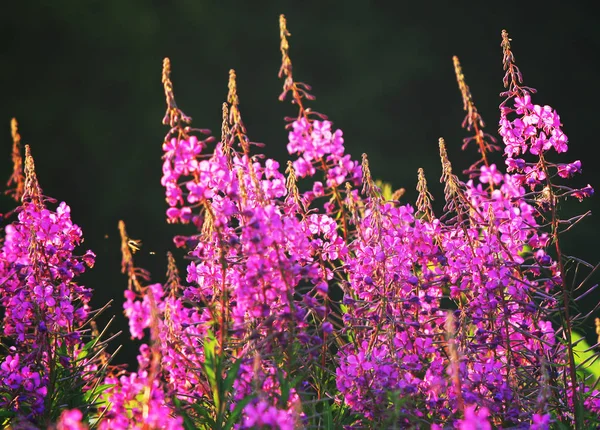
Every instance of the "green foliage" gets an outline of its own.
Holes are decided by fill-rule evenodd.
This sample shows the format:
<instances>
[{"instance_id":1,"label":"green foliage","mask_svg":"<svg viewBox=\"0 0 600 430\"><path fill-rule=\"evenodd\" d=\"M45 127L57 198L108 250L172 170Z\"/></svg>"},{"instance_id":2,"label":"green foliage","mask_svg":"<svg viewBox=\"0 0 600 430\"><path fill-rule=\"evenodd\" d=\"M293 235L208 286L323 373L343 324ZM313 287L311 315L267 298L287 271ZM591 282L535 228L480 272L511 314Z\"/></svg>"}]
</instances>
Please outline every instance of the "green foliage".
<instances>
[{"instance_id":1,"label":"green foliage","mask_svg":"<svg viewBox=\"0 0 600 430\"><path fill-rule=\"evenodd\" d=\"M583 372L589 376L593 376L595 381L596 380L600 379L600 354L592 349L586 341L584 337L576 332L572 332L573 348L575 362L578 370Z\"/></svg>"},{"instance_id":2,"label":"green foliage","mask_svg":"<svg viewBox=\"0 0 600 430\"><path fill-rule=\"evenodd\" d=\"M376 185L380 188L383 199L387 201L392 200L393 193L393 189L391 184L380 180L376 180Z\"/></svg>"},{"instance_id":3,"label":"green foliage","mask_svg":"<svg viewBox=\"0 0 600 430\"><path fill-rule=\"evenodd\" d=\"M84 414L84 419L92 425L96 420L98 407L105 405L105 401L101 397L104 392L113 385L100 383L106 378L109 357L105 356L106 362L101 363L100 356L106 353L106 344L99 344L102 334L98 334L85 344L79 352L73 351L73 347L67 347L64 343L56 351L55 360L51 377L52 385L46 400L48 415L47 422L56 422L64 409L80 409ZM73 359L69 357L77 357Z\"/></svg>"},{"instance_id":4,"label":"green foliage","mask_svg":"<svg viewBox=\"0 0 600 430\"><path fill-rule=\"evenodd\" d=\"M238 420L244 407L255 397L249 396L235 403L235 407L231 408L232 402L231 396L233 385L238 375L242 360L228 358L222 350L217 350L218 341L212 331L208 331L204 340L204 355L205 359L203 368L211 390L212 399L202 399L205 401L193 403L186 409L185 404L175 397L174 402L184 419L184 426L188 429L202 428L207 429L230 430Z\"/></svg>"}]
</instances>

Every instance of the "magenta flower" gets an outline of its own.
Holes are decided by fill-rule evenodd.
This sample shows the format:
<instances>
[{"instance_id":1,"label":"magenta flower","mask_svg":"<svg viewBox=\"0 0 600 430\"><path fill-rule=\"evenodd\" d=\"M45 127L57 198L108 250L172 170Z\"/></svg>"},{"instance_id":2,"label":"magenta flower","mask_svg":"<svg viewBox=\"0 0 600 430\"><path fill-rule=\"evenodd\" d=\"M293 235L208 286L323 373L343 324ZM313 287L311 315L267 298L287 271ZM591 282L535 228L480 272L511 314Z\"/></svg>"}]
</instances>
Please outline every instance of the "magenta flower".
<instances>
[{"instance_id":1,"label":"magenta flower","mask_svg":"<svg viewBox=\"0 0 600 430\"><path fill-rule=\"evenodd\" d=\"M491 430L492 427L488 419L489 413L488 409L484 407L477 410L477 405L473 405L465 407L465 415L464 419L458 421L458 429L463 430Z\"/></svg>"},{"instance_id":2,"label":"magenta flower","mask_svg":"<svg viewBox=\"0 0 600 430\"><path fill-rule=\"evenodd\" d=\"M65 410L62 412L56 425L56 430L84 430L88 428L83 422L82 424L83 415L81 411L77 409L70 410Z\"/></svg>"},{"instance_id":3,"label":"magenta flower","mask_svg":"<svg viewBox=\"0 0 600 430\"><path fill-rule=\"evenodd\" d=\"M295 421L293 415L287 411L278 409L274 406L271 406L264 401L260 401L255 404L250 403L244 408L243 415L243 422L240 428L245 429L253 429L258 428L262 429L283 430L293 430L295 428Z\"/></svg>"}]
</instances>

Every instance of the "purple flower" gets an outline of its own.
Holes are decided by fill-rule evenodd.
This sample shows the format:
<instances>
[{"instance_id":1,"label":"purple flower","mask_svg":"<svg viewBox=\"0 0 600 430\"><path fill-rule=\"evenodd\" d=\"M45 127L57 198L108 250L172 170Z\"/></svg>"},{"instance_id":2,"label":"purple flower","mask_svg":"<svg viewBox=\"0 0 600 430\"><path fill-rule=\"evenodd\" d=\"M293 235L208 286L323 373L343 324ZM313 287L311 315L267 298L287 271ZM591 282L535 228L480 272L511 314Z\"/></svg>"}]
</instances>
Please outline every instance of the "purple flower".
<instances>
[{"instance_id":1,"label":"purple flower","mask_svg":"<svg viewBox=\"0 0 600 430\"><path fill-rule=\"evenodd\" d=\"M489 414L489 410L484 407L476 410L477 406L475 405L465 407L464 415L465 413L464 419L458 421L458 429L463 430L491 430L492 427L488 419Z\"/></svg>"},{"instance_id":2,"label":"purple flower","mask_svg":"<svg viewBox=\"0 0 600 430\"><path fill-rule=\"evenodd\" d=\"M57 423L56 424L56 430L83 430L87 429L87 425L82 423L83 415L81 411L77 409L73 409L71 410L64 410L61 414Z\"/></svg>"}]
</instances>

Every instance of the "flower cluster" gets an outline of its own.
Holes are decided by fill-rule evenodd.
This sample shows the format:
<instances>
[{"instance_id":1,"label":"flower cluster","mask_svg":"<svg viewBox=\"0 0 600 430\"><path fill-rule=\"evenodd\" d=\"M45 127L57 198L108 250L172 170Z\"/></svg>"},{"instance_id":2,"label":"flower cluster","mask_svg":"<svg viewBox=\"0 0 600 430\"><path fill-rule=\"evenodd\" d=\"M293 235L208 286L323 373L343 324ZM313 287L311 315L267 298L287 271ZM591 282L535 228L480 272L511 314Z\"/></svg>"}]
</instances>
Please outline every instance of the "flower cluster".
<instances>
[{"instance_id":1,"label":"flower cluster","mask_svg":"<svg viewBox=\"0 0 600 430\"><path fill-rule=\"evenodd\" d=\"M292 430L295 428L295 424L293 420L287 412L278 409L274 406L270 406L267 402L261 401L255 405L253 404L247 406L244 412L245 418L240 428L245 429L262 428L284 430Z\"/></svg>"},{"instance_id":2,"label":"flower cluster","mask_svg":"<svg viewBox=\"0 0 600 430\"><path fill-rule=\"evenodd\" d=\"M172 127L164 142L164 177L169 222L193 222L199 230L195 236L175 239L177 244L190 247L187 283L180 298L197 309L197 326L212 327L220 355L238 375L231 387L231 410L242 404L243 425L271 425L279 414L293 421L311 418L293 411L322 384L309 376L317 364L335 366L337 397L362 422L414 426L427 422L437 427L452 424L459 428L486 428L503 423L541 428L550 424L553 400L546 389L550 362L565 376L568 372L567 348L557 341L550 310L561 304L554 294L564 283L561 264L547 253L553 232L544 232L536 202L523 187L543 185L550 167L563 179L581 171L581 162L550 165L542 155L550 148L566 152L566 139L555 111L530 104L529 89L511 88L516 108L501 107L501 131L509 168L506 175L487 160L482 124L469 94L470 120L465 123L476 128L482 160L473 166L468 183L463 183L453 173L443 140L440 145L446 204L442 218L434 216L424 177L420 172L417 208L385 200L371 178L366 156L361 165L345 153L342 131L333 129L331 121L303 106L310 87L292 80L284 20L282 38L284 96L291 92L300 114L289 121L288 152L297 157L289 163L285 179L276 161L249 154L251 145L241 118L233 70L230 74L228 103L224 107L222 136L212 152L204 153L214 138L197 139L188 125L190 119L175 107L168 70L162 74L169 107L164 121ZM152 313L146 296L133 303L130 296L125 307L135 336L151 324ZM290 347L304 350L308 360L299 364L286 355ZM301 378L303 390L284 388L281 383L294 374ZM161 287L155 285L152 297L158 298L158 316L164 315ZM514 157L526 152L541 157L535 164ZM297 180L309 181L308 191L300 194ZM328 355L334 338L337 342L335 357ZM173 393L185 393L184 387L172 384ZM196 348L206 347L207 340L197 339ZM507 115L513 112L521 116L509 122ZM448 300L454 303L455 311L446 311ZM554 387L567 393L569 383ZM204 376L204 386L211 386L210 376ZM206 370L206 356L198 361Z\"/></svg>"},{"instance_id":3,"label":"flower cluster","mask_svg":"<svg viewBox=\"0 0 600 430\"><path fill-rule=\"evenodd\" d=\"M585 264L562 254L559 227L578 223L584 216L561 221L557 213L558 198L591 196L592 188L574 189L552 182L581 172L581 162L551 163L549 151L567 152L567 140L556 110L531 103L532 88L524 87L505 31L503 37L506 97L500 108L500 134L508 167L505 173L489 159L495 140L486 133L456 56L453 60L467 116L462 126L476 134L464 142L476 142L481 158L469 167L466 183L454 174L444 139L439 141L445 204L441 216L435 214L423 169L418 170L416 205L399 202L402 193L383 190L373 181L366 154L360 163L345 151L343 134L330 120L306 106L311 87L293 79L285 17L280 18L283 90L281 101L290 93L299 115L287 119L289 161L284 172L279 163L255 151L241 117L235 72L230 72L220 140L207 130L191 128L190 119L175 104L169 59L164 59L162 79L168 105L163 123L170 127L163 144L163 172L168 222L187 224L193 234L173 238L188 258L185 281L181 281L174 256L169 256L166 282L152 284L149 272L134 265L133 255L141 243L129 237L121 221L122 271L128 278L124 307L132 340L150 339L141 344L137 370L128 372L110 365L93 326L91 342L83 343L84 327L90 319L90 291L74 281L94 260L91 251L80 257L72 254L81 241L81 230L71 222L69 207L62 203L50 211L36 181L31 156L27 154L23 187L18 187L20 162L15 161L15 196L24 193L17 220L6 227L0 257L0 304L5 312L2 335L13 343L0 354L0 419L11 425L24 419L38 426L55 423L55 429L168 428L274 429L317 428L548 429L552 426L586 428L598 424L600 393L589 380L591 348L579 354L573 303L587 295L583 284L572 289L565 273L567 263ZM68 393L56 381L79 381ZM73 405L72 397L86 400Z\"/></svg>"},{"instance_id":4,"label":"flower cluster","mask_svg":"<svg viewBox=\"0 0 600 430\"><path fill-rule=\"evenodd\" d=\"M166 399L165 393L159 380L155 378L150 369L150 349L145 344L140 350L140 356L138 356L139 369L127 375L123 375L118 378L110 377L106 378L105 383L112 385L105 394L107 401L110 406L105 412L104 417L99 427L101 430L133 428L157 428L173 430L183 429L183 417L173 415L172 409Z\"/></svg>"},{"instance_id":5,"label":"flower cluster","mask_svg":"<svg viewBox=\"0 0 600 430\"><path fill-rule=\"evenodd\" d=\"M444 365L440 350L433 344L441 339L445 315L440 309L444 273L438 268L439 248L434 241L439 229L439 222L427 223L415 219L413 210L409 205L397 207L391 203L382 204L373 198L373 208L368 208L357 227L360 236L352 243L345 262L349 283L344 300L346 312L343 317L345 325L353 334L353 342L343 347L338 354L337 386L348 405L371 418L377 418L389 408L388 397L390 391L401 397L422 398L429 408L443 405L446 396L446 383L443 377ZM406 412L411 407L407 403Z\"/></svg>"},{"instance_id":6,"label":"flower cluster","mask_svg":"<svg viewBox=\"0 0 600 430\"><path fill-rule=\"evenodd\" d=\"M349 178L357 181L362 176L359 164L351 159L350 155L345 155L343 143L342 131L338 129L332 132L331 128L332 124L330 121L309 121L306 117L291 123L292 129L289 134L289 142L287 146L289 154L299 154L298 158L292 163L298 177L314 176L316 172L315 163L325 166L327 187L342 186Z\"/></svg>"},{"instance_id":7,"label":"flower cluster","mask_svg":"<svg viewBox=\"0 0 600 430\"><path fill-rule=\"evenodd\" d=\"M0 254L0 307L4 312L1 336L13 345L1 353L0 378L0 406L18 415L25 415L32 421L40 421L47 412L48 396L58 397L54 379L61 370L77 372L72 377L85 378L85 373L79 370L92 363L76 359L84 348L81 327L89 318L91 290L77 283L76 278L94 263L94 254L89 250L82 256L75 256L74 251L82 241L82 230L71 221L70 208L62 201L55 210L47 209L46 202L50 200L42 196L36 177L33 159L26 146L24 188L21 205L15 210L18 219L4 227L5 235Z\"/></svg>"},{"instance_id":8,"label":"flower cluster","mask_svg":"<svg viewBox=\"0 0 600 430\"><path fill-rule=\"evenodd\" d=\"M514 58L510 49L510 40L504 30L503 37L504 64L506 72L504 82L507 89L502 95L506 97L500 107L499 133L505 145L504 150L508 172L516 172L513 176L519 183L530 186L531 190L549 187L549 182L556 174L562 178L568 178L581 171L581 164L580 160L570 163L552 163L546 160L546 153L552 149L557 153L565 153L568 149L568 138L562 130L562 126L559 115L552 107L533 104L531 96L536 91L531 88L521 86L522 76L518 68L514 63ZM593 194L593 189L589 184L581 189L570 189L564 190L555 197L575 196L580 200ZM516 158L527 154L534 155L538 159L530 163L523 158ZM515 116L512 120L508 116Z\"/></svg>"}]
</instances>

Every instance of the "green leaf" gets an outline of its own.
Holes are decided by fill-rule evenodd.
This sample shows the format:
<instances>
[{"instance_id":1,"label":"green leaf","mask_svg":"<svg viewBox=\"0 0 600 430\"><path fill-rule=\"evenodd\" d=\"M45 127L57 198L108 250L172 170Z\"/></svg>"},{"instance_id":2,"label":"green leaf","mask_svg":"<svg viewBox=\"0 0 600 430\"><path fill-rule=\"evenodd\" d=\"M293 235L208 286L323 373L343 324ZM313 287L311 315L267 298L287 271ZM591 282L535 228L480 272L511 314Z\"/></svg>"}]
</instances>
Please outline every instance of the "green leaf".
<instances>
[{"instance_id":1,"label":"green leaf","mask_svg":"<svg viewBox=\"0 0 600 430\"><path fill-rule=\"evenodd\" d=\"M518 254L520 255L518 256L524 257L527 255L532 252L532 247L529 245L524 245L522 249Z\"/></svg>"},{"instance_id":2,"label":"green leaf","mask_svg":"<svg viewBox=\"0 0 600 430\"><path fill-rule=\"evenodd\" d=\"M204 421L206 423L211 427L209 428L215 428L216 424L214 420L210 415L209 410L205 404L193 403L190 406Z\"/></svg>"},{"instance_id":3,"label":"green leaf","mask_svg":"<svg viewBox=\"0 0 600 430\"><path fill-rule=\"evenodd\" d=\"M573 350L575 362L578 368L583 370L587 373L591 374L597 378L600 378L600 355L592 350L584 338L579 334L575 332L572 332Z\"/></svg>"},{"instance_id":4,"label":"green leaf","mask_svg":"<svg viewBox=\"0 0 600 430\"><path fill-rule=\"evenodd\" d=\"M9 410L1 409L0 410L0 418L11 418L15 416L15 412Z\"/></svg>"},{"instance_id":5,"label":"green leaf","mask_svg":"<svg viewBox=\"0 0 600 430\"><path fill-rule=\"evenodd\" d=\"M386 201L391 201L393 196L393 189L391 184L380 180L375 180L375 184L380 188L382 196Z\"/></svg>"},{"instance_id":6,"label":"green leaf","mask_svg":"<svg viewBox=\"0 0 600 430\"><path fill-rule=\"evenodd\" d=\"M99 396L105 391L115 385L113 384L101 384L103 385L99 385L92 390L86 391L88 392L83 393L83 398L86 403L96 402L95 396ZM94 403L97 404L104 404L105 402L104 401L100 403Z\"/></svg>"},{"instance_id":7,"label":"green leaf","mask_svg":"<svg viewBox=\"0 0 600 430\"><path fill-rule=\"evenodd\" d=\"M243 399L237 403L234 409L227 420L222 429L225 430L230 430L236 422L244 408L250 401L254 399L254 396L248 396Z\"/></svg>"},{"instance_id":8,"label":"green leaf","mask_svg":"<svg viewBox=\"0 0 600 430\"><path fill-rule=\"evenodd\" d=\"M324 427L326 429L333 429L333 418L332 413L331 406L329 402L325 402L323 405L323 409Z\"/></svg>"},{"instance_id":9,"label":"green leaf","mask_svg":"<svg viewBox=\"0 0 600 430\"><path fill-rule=\"evenodd\" d=\"M203 366L213 395L213 400L216 410L220 410L220 406L221 402L218 377L220 378L220 362L215 352L216 351L217 341L214 335L211 331L208 331L204 341L205 361Z\"/></svg>"},{"instance_id":10,"label":"green leaf","mask_svg":"<svg viewBox=\"0 0 600 430\"><path fill-rule=\"evenodd\" d=\"M183 418L183 425L185 430L193 430L197 429L197 427L193 420L191 418L183 409L181 400L175 396L173 398L173 402L178 414Z\"/></svg>"},{"instance_id":11,"label":"green leaf","mask_svg":"<svg viewBox=\"0 0 600 430\"><path fill-rule=\"evenodd\" d=\"M572 430L572 427L562 422L559 421L555 423L557 429L560 430Z\"/></svg>"},{"instance_id":12,"label":"green leaf","mask_svg":"<svg viewBox=\"0 0 600 430\"><path fill-rule=\"evenodd\" d=\"M238 358L232 365L228 372L225 380L223 385L223 389L224 393L230 393L234 383L238 376L239 370L242 363L242 359Z\"/></svg>"},{"instance_id":13,"label":"green leaf","mask_svg":"<svg viewBox=\"0 0 600 430\"><path fill-rule=\"evenodd\" d=\"M290 389L291 389L290 384L284 376L284 372L280 369L279 368L277 375L281 393L279 401L281 405L287 405L289 397Z\"/></svg>"},{"instance_id":14,"label":"green leaf","mask_svg":"<svg viewBox=\"0 0 600 430\"><path fill-rule=\"evenodd\" d=\"M291 390L293 388L302 380L302 376L298 375L290 380L284 376L283 371L279 371L277 376L279 381L281 394L279 397L279 403L282 408L287 408L288 403Z\"/></svg>"}]
</instances>

